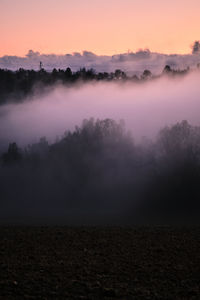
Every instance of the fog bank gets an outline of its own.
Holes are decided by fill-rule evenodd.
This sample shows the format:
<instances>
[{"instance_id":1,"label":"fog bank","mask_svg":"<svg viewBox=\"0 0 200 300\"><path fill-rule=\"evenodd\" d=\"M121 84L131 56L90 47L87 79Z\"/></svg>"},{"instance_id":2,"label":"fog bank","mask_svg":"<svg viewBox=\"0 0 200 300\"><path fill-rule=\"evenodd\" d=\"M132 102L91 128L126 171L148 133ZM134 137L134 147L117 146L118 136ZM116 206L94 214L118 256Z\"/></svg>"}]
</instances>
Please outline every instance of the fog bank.
<instances>
[{"instance_id":1,"label":"fog bank","mask_svg":"<svg viewBox=\"0 0 200 300\"><path fill-rule=\"evenodd\" d=\"M92 68L99 72L113 72L117 69L121 69L130 75L133 74L140 75L145 69L149 69L154 74L160 74L165 65L169 65L174 69L185 69L188 67L194 68L200 61L200 52L193 49L193 53L184 55L174 54L167 55L167 54L151 52L150 50L146 49L135 52L131 52L113 55L112 56L104 55L97 55L94 53L88 51L84 51L81 53L76 52L72 54L59 55L53 54L42 54L30 50L25 57L11 56L6 56L0 57L0 68L15 70L21 68L38 70L39 68L40 61L42 62L45 69L49 71L55 68L65 69L69 66L74 72L84 67L88 69Z\"/></svg>"},{"instance_id":2,"label":"fog bank","mask_svg":"<svg viewBox=\"0 0 200 300\"><path fill-rule=\"evenodd\" d=\"M1 143L16 142L22 145L38 141L40 137L46 136L49 141L54 142L56 138L63 134L67 130L73 130L76 125L80 125L83 119L92 117L101 119L110 118L116 120L123 119L126 124L126 128L130 130L136 140L144 136L151 138L154 137L161 128L167 125L173 124L182 120L186 120L193 125L200 125L199 113L200 109L200 87L199 82L200 76L200 72L193 72L185 77L176 79L163 78L141 84L133 84L128 83L120 85L113 83L102 83L86 84L69 88L58 86L52 91L41 96L37 96L22 103L18 104L9 104L0 107L0 139Z\"/></svg>"},{"instance_id":3,"label":"fog bank","mask_svg":"<svg viewBox=\"0 0 200 300\"><path fill-rule=\"evenodd\" d=\"M193 72L186 76L177 78L164 77L140 83L122 83L106 82L74 85L68 88L58 84L53 90L40 94L37 90L34 97L17 104L0 105L0 179L1 187L0 218L2 223L11 224L19 223L30 224L85 224L89 225L108 224L147 224L151 222L157 224L182 224L199 222L200 208L199 202L200 160L200 98L199 72ZM130 130L133 137L138 143L134 143L126 129ZM45 135L52 144L39 138ZM126 126L118 120L124 119ZM149 142L141 137L151 138ZM22 148L34 142L32 146ZM94 121L91 117L101 120ZM83 119L89 120L82 123Z\"/></svg>"}]
</instances>

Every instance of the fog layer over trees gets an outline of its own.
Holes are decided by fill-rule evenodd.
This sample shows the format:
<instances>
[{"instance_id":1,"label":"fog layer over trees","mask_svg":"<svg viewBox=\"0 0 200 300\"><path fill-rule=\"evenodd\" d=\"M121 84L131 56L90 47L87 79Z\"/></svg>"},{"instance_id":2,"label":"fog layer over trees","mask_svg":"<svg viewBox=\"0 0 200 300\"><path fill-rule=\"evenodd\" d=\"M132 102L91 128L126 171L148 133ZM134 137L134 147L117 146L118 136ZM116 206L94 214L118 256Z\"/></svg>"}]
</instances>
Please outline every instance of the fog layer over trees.
<instances>
[{"instance_id":1,"label":"fog layer over trees","mask_svg":"<svg viewBox=\"0 0 200 300\"><path fill-rule=\"evenodd\" d=\"M170 65L166 65L159 75L152 74L150 70L146 69L138 76L136 74L129 76L123 71L117 68L114 72L97 72L93 69L82 68L77 71L73 72L69 67L65 69L54 69L50 72L48 72L42 68L42 62L40 62L40 71L30 70L26 70L21 68L15 71L4 69L0 69L0 105L12 102L18 103L25 100L29 96L33 96L36 92L40 94L48 89L53 89L58 84L68 87L75 86L87 83L108 82L114 82L118 84L133 83L143 83L149 80L159 79L164 76L171 78L181 77L190 73L190 68L182 69L183 70L171 68ZM199 70L199 64L197 64L195 69Z\"/></svg>"},{"instance_id":2,"label":"fog layer over trees","mask_svg":"<svg viewBox=\"0 0 200 300\"><path fill-rule=\"evenodd\" d=\"M200 99L199 72L174 71L167 65L161 78L153 78L147 69L136 85L134 79L124 79L120 70L116 71L112 80L98 81L93 72L94 81L73 84L67 87L61 82L42 92L40 88L35 87L35 95L26 97L22 102L5 99L0 108L0 219L2 223L49 224L113 224L117 225L128 224L149 224L194 223L199 221L200 213L199 195L200 169L200 128L199 119ZM26 74L30 71L23 70L11 74L16 79L19 74ZM54 71L51 76L65 73ZM70 79L75 75L70 73ZM82 74L88 74L85 70Z\"/></svg>"},{"instance_id":3,"label":"fog layer over trees","mask_svg":"<svg viewBox=\"0 0 200 300\"><path fill-rule=\"evenodd\" d=\"M77 127L73 132L69 131L58 141L50 145L44 137L38 143L30 145L24 149L20 149L16 143L11 143L6 151L1 156L0 175L1 189L0 216L2 222L23 223L103 224L163 224L197 222L200 215L199 191L200 171L200 127L191 126L186 120L172 126L163 128L159 133L157 139L153 142L146 140L139 144L135 144L130 134L126 131L123 121L118 123L111 119L99 120L90 119L84 120L81 127Z\"/></svg>"},{"instance_id":4,"label":"fog layer over trees","mask_svg":"<svg viewBox=\"0 0 200 300\"><path fill-rule=\"evenodd\" d=\"M200 101L199 95L200 91L199 78L200 80L200 71L195 71L183 76L166 75L154 80L148 79L137 83L130 81L121 82L120 80L86 82L83 84L73 84L68 87L60 83L53 86L41 93L40 89L35 88L35 93L33 97L29 96L25 98L22 102L13 102L0 106L0 148L5 147L12 142L16 142L22 147L38 141L40 137L45 136L49 142L53 142L67 130L74 130L76 125L80 125L83 119L88 119L92 117L96 119L104 119L109 118L118 121L122 119L125 121L127 129L131 131L135 140L139 140L144 136L153 139L160 129L165 126L186 120L193 125L200 125L199 121Z\"/></svg>"}]
</instances>

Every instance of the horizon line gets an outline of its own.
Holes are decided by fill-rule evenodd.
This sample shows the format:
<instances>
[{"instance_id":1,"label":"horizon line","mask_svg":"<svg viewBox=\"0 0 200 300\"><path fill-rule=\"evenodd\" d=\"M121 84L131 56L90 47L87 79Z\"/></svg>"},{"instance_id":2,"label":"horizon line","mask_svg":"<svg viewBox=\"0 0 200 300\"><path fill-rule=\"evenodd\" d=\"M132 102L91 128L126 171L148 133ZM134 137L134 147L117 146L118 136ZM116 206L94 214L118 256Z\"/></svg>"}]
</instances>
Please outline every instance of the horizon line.
<instances>
[{"instance_id":1,"label":"horizon line","mask_svg":"<svg viewBox=\"0 0 200 300\"><path fill-rule=\"evenodd\" d=\"M187 52L183 53L175 52L160 52L152 51L148 48L140 48L135 51L128 49L127 52L119 52L111 54L99 54L87 49L88 50L85 49L80 51L76 51L65 53L44 52L40 52L36 50L30 49L29 48L28 52L23 55L11 54L4 54L0 56L0 58L8 56L24 58L28 58L29 53L31 52L37 56L48 55L64 56L68 55L75 56L76 54L79 55L83 56L84 54L85 53L92 54L96 56L106 56L110 57L118 55L130 54L134 53L132 54L143 52L148 52L153 54L170 55L178 55L182 56L187 55L195 55L198 53Z\"/></svg>"}]
</instances>

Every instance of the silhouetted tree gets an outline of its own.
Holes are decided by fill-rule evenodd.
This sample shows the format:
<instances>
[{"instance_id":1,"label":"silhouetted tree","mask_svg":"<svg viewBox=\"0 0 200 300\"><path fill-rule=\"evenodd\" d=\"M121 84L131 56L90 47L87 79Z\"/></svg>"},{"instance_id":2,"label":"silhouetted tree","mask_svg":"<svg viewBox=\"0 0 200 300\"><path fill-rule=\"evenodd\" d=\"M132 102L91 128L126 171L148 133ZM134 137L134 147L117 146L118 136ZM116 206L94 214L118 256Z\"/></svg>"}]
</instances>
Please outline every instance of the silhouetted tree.
<instances>
[{"instance_id":1,"label":"silhouetted tree","mask_svg":"<svg viewBox=\"0 0 200 300\"><path fill-rule=\"evenodd\" d=\"M3 162L7 164L10 164L15 163L21 160L22 156L18 147L16 143L12 143L10 144L9 145L8 150L7 152L3 154L2 159L3 157Z\"/></svg>"},{"instance_id":2,"label":"silhouetted tree","mask_svg":"<svg viewBox=\"0 0 200 300\"><path fill-rule=\"evenodd\" d=\"M115 70L114 77L119 80L120 79L125 79L126 78L126 74L122 71L120 69L116 69L118 70Z\"/></svg>"},{"instance_id":3,"label":"silhouetted tree","mask_svg":"<svg viewBox=\"0 0 200 300\"><path fill-rule=\"evenodd\" d=\"M163 73L166 74L171 74L172 70L170 66L168 65L166 65L163 70Z\"/></svg>"},{"instance_id":4,"label":"silhouetted tree","mask_svg":"<svg viewBox=\"0 0 200 300\"><path fill-rule=\"evenodd\" d=\"M70 68L68 67L65 71L65 75L67 79L71 79L72 76L72 72Z\"/></svg>"},{"instance_id":5,"label":"silhouetted tree","mask_svg":"<svg viewBox=\"0 0 200 300\"><path fill-rule=\"evenodd\" d=\"M33 94L35 85L40 92L45 91L44 87L52 86L58 82L69 85L75 83L80 80L84 82L87 81L101 80L110 81L114 80L117 81L121 80L121 82L129 81L136 82L142 81L145 79L154 79L154 78L149 70L144 70L143 74L140 79L135 75L131 77L128 77L125 72L118 69L113 72L109 73L105 72L96 73L95 70L91 69L82 68L74 73L69 67L65 70L59 69L58 70L54 68L52 72L48 72L42 68L38 71L31 70L27 70L20 68L19 70L15 71L0 69L0 104L4 104L11 99L15 102L26 99L25 96ZM180 75L180 76L188 73L190 69L182 70L171 70L170 66L166 65L163 71L163 74Z\"/></svg>"},{"instance_id":6,"label":"silhouetted tree","mask_svg":"<svg viewBox=\"0 0 200 300\"><path fill-rule=\"evenodd\" d=\"M142 75L142 79L148 79L152 77L152 73L148 70L144 70L143 74Z\"/></svg>"},{"instance_id":7,"label":"silhouetted tree","mask_svg":"<svg viewBox=\"0 0 200 300\"><path fill-rule=\"evenodd\" d=\"M192 46L192 54L200 54L200 41L195 41Z\"/></svg>"}]
</instances>

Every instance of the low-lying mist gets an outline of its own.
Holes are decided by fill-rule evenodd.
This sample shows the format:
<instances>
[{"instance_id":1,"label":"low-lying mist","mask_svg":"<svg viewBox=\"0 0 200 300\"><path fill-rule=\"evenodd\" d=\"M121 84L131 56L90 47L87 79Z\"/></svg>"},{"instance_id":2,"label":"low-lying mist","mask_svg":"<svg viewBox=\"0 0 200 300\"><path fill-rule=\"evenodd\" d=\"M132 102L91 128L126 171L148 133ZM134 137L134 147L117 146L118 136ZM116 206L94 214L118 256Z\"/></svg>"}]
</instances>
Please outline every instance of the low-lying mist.
<instances>
[{"instance_id":1,"label":"low-lying mist","mask_svg":"<svg viewBox=\"0 0 200 300\"><path fill-rule=\"evenodd\" d=\"M163 126L172 124L185 119L192 124L199 125L200 121L199 115L200 101L200 87L199 82L200 76L200 72L194 72L184 77L177 79L170 79L166 77L140 84L128 83L119 84L111 83L92 83L79 85L68 88L59 85L54 89L43 95L38 95L36 90L36 95L32 98L22 103L5 105L0 107L0 140L3 145L14 141L23 146L38 141L40 137L46 136L49 141L53 142L57 137L62 135L67 130L74 129L76 125L80 125L83 119L92 117L101 119L110 118L116 120L124 119L127 129L130 129L135 139L137 140L144 136L153 138Z\"/></svg>"},{"instance_id":2,"label":"low-lying mist","mask_svg":"<svg viewBox=\"0 0 200 300\"><path fill-rule=\"evenodd\" d=\"M200 98L199 73L193 73L180 79L163 78L139 84L122 84L106 83L82 84L68 89L60 85L40 96L36 93L34 97L19 104L8 104L0 107L0 134L1 144L0 167L0 221L8 223L38 223L91 224L122 224L151 223L161 224L194 222L199 221L200 211L199 197L200 167Z\"/></svg>"}]
</instances>

